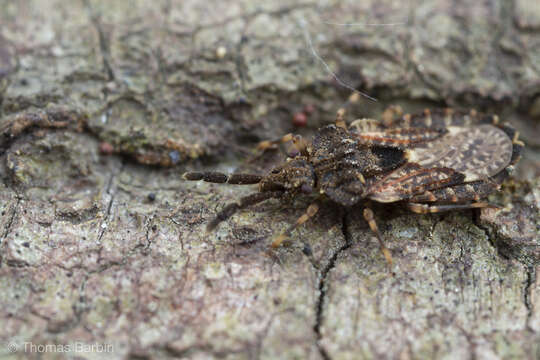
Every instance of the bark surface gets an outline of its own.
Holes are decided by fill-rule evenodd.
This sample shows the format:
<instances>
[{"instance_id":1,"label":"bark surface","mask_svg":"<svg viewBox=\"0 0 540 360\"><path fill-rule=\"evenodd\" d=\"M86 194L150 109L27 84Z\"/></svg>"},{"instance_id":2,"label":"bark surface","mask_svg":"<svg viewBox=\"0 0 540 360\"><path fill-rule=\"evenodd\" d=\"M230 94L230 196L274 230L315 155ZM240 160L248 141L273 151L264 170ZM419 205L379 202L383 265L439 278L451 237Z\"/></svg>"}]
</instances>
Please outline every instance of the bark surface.
<instances>
[{"instance_id":1,"label":"bark surface","mask_svg":"<svg viewBox=\"0 0 540 360\"><path fill-rule=\"evenodd\" d=\"M0 0L0 208L0 353L7 358L222 358L233 359L526 358L540 358L540 7L529 0L476 2L464 1L289 1L208 1L188 0L120 1ZM374 206L375 215L395 263L389 272L377 244L361 216L361 208L345 210L327 203L313 220L298 230L291 245L270 253L268 242L304 212L310 199L298 199L286 204L272 199L239 213L207 235L204 226L223 205L254 191L253 187L184 182L180 176L185 170L265 171L282 159L272 151L257 161L247 162L257 141L274 138L292 131L307 136L323 124L330 123L350 92L333 79L307 46L304 28L311 34L313 45L340 79L380 100L375 103L364 98L349 111L348 118L379 117L387 105L399 105L410 112L429 107L463 107L496 113L520 130L527 147L513 179L489 199L503 208L418 216L396 206ZM292 118L300 112L307 114L308 127L295 129ZM387 24L382 26L335 26L327 23Z\"/></svg>"}]
</instances>

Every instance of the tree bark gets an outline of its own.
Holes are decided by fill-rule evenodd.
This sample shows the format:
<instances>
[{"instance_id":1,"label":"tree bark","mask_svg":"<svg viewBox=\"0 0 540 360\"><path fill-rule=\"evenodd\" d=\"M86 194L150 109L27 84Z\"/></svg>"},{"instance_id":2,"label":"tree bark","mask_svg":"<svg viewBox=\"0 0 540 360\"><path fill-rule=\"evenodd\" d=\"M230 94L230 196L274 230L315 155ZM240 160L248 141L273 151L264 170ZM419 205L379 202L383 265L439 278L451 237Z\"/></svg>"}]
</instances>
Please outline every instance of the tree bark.
<instances>
[{"instance_id":1,"label":"tree bark","mask_svg":"<svg viewBox=\"0 0 540 360\"><path fill-rule=\"evenodd\" d=\"M540 163L540 8L527 0L477 2L433 0L404 3L388 1L288 2L167 0L143 1L86 1L23 0L0 2L0 119L1 137L0 302L0 352L20 358L91 356L169 358L307 358L311 359L380 358L540 358ZM350 92L338 82L342 81L378 99L377 103L364 98L350 109L347 118L378 117L388 105L399 105L407 111L447 106L494 112L520 130L527 147L514 176L491 200L503 208L417 216L397 206L374 206L376 218L395 262L390 271L359 209L344 209L326 202L314 219L296 231L290 245L269 252L269 241L303 213L310 199L296 199L289 203L270 200L240 212L207 235L205 225L222 206L256 190L252 187L186 182L180 178L184 170L242 170L263 173L283 159L272 151L252 162L255 143L294 131L308 137L321 125L331 122ZM315 49L341 80L336 81L314 55L305 38L308 31ZM293 117L300 113L307 116L306 128L294 128ZM51 345L45 354L33 345ZM359 26L336 26L328 23L355 23Z\"/></svg>"}]
</instances>

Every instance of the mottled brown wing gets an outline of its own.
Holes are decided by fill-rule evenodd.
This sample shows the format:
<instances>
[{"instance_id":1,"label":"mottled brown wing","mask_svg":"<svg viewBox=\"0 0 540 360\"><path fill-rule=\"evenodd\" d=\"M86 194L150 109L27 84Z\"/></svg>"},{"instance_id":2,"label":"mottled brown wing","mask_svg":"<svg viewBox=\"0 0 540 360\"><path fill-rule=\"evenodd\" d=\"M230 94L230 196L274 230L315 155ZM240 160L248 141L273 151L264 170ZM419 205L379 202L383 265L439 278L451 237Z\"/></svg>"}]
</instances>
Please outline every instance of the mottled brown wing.
<instances>
[{"instance_id":1,"label":"mottled brown wing","mask_svg":"<svg viewBox=\"0 0 540 360\"><path fill-rule=\"evenodd\" d=\"M408 162L403 166L370 184L367 193L368 198L381 202L392 202L407 199L427 191L469 182L488 179L501 171L510 163L513 150L512 139L501 129L492 125L481 125L469 127L459 127L455 126L447 128L447 133L431 141L425 142L414 148L406 150Z\"/></svg>"},{"instance_id":2,"label":"mottled brown wing","mask_svg":"<svg viewBox=\"0 0 540 360\"><path fill-rule=\"evenodd\" d=\"M433 141L427 142L415 148L406 151L409 162L416 163L424 168L441 167L450 168L465 175L465 182L485 179L496 174L505 168L510 162L513 150L512 140L501 128L486 124L472 127L449 127L447 134Z\"/></svg>"},{"instance_id":3,"label":"mottled brown wing","mask_svg":"<svg viewBox=\"0 0 540 360\"><path fill-rule=\"evenodd\" d=\"M370 184L367 191L367 197L378 202L394 202L409 198L417 194L423 193L426 191L456 184L462 183L465 177L461 174L449 168L423 168L417 164L413 163L408 163L388 174L383 178Z\"/></svg>"}]
</instances>

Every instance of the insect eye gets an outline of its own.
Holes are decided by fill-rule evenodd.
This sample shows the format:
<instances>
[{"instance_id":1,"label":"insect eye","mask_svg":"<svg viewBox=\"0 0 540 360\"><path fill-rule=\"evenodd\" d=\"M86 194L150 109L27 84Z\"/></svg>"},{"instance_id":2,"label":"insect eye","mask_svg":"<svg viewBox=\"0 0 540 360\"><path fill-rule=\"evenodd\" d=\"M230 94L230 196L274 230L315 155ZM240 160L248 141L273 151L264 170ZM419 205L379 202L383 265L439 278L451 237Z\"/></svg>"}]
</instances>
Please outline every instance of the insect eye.
<instances>
[{"instance_id":1,"label":"insect eye","mask_svg":"<svg viewBox=\"0 0 540 360\"><path fill-rule=\"evenodd\" d=\"M293 158L299 155L300 153L299 149L293 148L289 150L287 154L288 157Z\"/></svg>"},{"instance_id":2,"label":"insect eye","mask_svg":"<svg viewBox=\"0 0 540 360\"><path fill-rule=\"evenodd\" d=\"M312 193L313 189L314 188L310 185L305 183L301 186L301 190L302 192L307 194Z\"/></svg>"}]
</instances>

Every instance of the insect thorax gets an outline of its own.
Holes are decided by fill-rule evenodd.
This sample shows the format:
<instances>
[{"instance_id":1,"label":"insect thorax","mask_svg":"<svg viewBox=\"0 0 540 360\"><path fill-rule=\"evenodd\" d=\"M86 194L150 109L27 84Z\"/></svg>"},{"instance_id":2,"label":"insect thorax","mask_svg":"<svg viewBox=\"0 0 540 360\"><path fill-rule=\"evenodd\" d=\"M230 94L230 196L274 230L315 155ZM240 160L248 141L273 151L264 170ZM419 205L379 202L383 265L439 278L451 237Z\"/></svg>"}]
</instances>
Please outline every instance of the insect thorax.
<instances>
[{"instance_id":1,"label":"insect thorax","mask_svg":"<svg viewBox=\"0 0 540 360\"><path fill-rule=\"evenodd\" d=\"M312 143L310 151L312 164L318 183L318 188L334 201L346 206L355 204L366 196L370 180L378 175L395 168L405 161L403 150L398 149L380 148L359 144L347 131L334 125L329 125L319 130Z\"/></svg>"}]
</instances>

